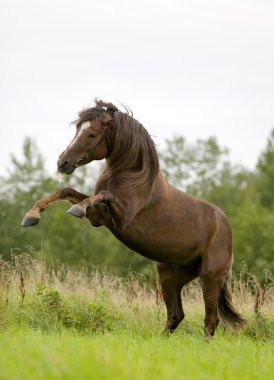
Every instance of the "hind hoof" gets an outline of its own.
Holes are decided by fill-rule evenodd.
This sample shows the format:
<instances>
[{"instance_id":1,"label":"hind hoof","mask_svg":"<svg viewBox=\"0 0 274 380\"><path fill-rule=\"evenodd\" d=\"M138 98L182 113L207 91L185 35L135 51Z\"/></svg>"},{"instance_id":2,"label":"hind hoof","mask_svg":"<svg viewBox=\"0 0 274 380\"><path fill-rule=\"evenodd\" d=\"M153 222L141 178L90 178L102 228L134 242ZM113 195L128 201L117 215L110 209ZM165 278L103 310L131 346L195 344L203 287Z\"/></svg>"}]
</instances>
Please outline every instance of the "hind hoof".
<instances>
[{"instance_id":1,"label":"hind hoof","mask_svg":"<svg viewBox=\"0 0 274 380\"><path fill-rule=\"evenodd\" d=\"M74 216L78 218L82 218L86 215L85 214L80 208L76 206L72 206L67 212Z\"/></svg>"},{"instance_id":2,"label":"hind hoof","mask_svg":"<svg viewBox=\"0 0 274 380\"><path fill-rule=\"evenodd\" d=\"M26 215L21 223L21 226L26 227L28 227L33 226L38 224L40 219L38 218L28 217Z\"/></svg>"}]
</instances>

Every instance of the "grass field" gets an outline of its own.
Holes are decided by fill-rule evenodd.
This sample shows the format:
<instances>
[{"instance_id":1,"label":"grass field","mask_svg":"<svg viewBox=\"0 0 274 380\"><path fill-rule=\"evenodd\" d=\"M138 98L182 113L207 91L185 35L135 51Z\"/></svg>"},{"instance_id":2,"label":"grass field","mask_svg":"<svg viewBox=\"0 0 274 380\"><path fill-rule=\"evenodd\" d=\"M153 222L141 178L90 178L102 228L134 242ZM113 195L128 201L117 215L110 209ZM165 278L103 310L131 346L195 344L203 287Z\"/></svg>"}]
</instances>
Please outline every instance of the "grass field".
<instances>
[{"instance_id":1,"label":"grass field","mask_svg":"<svg viewBox=\"0 0 274 380\"><path fill-rule=\"evenodd\" d=\"M245 329L236 333L225 331L221 325L211 342L206 342L203 337L203 305L199 286L195 283L189 286L183 293L186 318L173 335L168 337L162 334L165 318L165 309L160 296L157 282L130 274L125 280L107 274L101 275L97 273L90 275L83 272L74 272L65 268L56 272L46 267L42 261L32 259L27 255L20 255L10 263L0 262L0 380L27 379L131 379L211 379L274 379L274 360L273 279L269 275L266 286L259 286L254 277L244 273L239 280L234 280L234 294L235 302L249 322Z\"/></svg>"},{"instance_id":2,"label":"grass field","mask_svg":"<svg viewBox=\"0 0 274 380\"><path fill-rule=\"evenodd\" d=\"M262 379L269 380L274 378L274 353L273 342L260 342L244 336L228 336L218 334L210 343L206 343L201 337L178 333L169 338L165 338L154 334L147 335L122 331L103 334L97 333L91 336L82 336L68 332L57 334L28 331L15 331L0 334L1 343L0 356L1 379L5 380L16 379L118 379L214 379Z\"/></svg>"}]
</instances>

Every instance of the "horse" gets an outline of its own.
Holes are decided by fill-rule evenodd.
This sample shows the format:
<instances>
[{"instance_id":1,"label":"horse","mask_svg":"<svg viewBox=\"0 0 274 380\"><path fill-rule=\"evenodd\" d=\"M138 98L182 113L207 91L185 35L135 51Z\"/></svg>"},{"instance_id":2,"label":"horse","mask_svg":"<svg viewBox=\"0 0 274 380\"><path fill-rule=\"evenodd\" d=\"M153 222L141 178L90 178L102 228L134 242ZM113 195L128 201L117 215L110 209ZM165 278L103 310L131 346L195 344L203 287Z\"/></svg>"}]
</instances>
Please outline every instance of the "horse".
<instances>
[{"instance_id":1,"label":"horse","mask_svg":"<svg viewBox=\"0 0 274 380\"><path fill-rule=\"evenodd\" d=\"M73 205L67 212L78 218L86 217L94 227L106 226L114 236L132 250L156 262L163 297L167 312L165 331L169 333L173 332L184 318L184 314L181 297L181 291L184 286L196 278L200 278L205 308L204 329L204 338L212 338L221 317L224 325L236 330L243 327L246 322L233 305L230 283L233 258L232 247L232 230L229 222L222 210L215 205L193 197L169 184L161 172L156 147L149 133L127 108L122 111L113 104L95 99L94 105L79 112L79 118L75 121L76 133L69 145L60 155L57 163L58 171L63 174L71 175L77 168L96 160L105 160L105 167L97 181L93 195L85 195L71 188L63 188L35 202L34 206L27 212L22 222L22 226L33 226L39 222L41 212L56 200L69 200Z\"/></svg>"}]
</instances>

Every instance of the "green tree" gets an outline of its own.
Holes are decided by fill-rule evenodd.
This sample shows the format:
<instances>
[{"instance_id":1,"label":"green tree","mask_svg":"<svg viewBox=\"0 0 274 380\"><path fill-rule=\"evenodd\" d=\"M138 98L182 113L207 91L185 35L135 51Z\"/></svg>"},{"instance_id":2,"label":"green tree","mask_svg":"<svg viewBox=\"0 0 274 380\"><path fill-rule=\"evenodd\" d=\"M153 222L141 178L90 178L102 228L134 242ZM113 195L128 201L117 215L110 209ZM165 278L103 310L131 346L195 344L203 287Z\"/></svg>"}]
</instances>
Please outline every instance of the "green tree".
<instances>
[{"instance_id":1,"label":"green tree","mask_svg":"<svg viewBox=\"0 0 274 380\"><path fill-rule=\"evenodd\" d=\"M199 139L194 143L190 144L186 142L185 138L181 136L176 136L172 139L166 140L166 148L160 153L161 167L166 177L173 185L194 195L199 197L203 197L209 194L213 187L220 183L222 180L223 171L229 167L228 156L228 150L219 146L215 137L211 137L206 140Z\"/></svg>"},{"instance_id":2,"label":"green tree","mask_svg":"<svg viewBox=\"0 0 274 380\"><path fill-rule=\"evenodd\" d=\"M258 173L257 178L257 184L260 195L261 200L261 204L265 207L273 210L274 206L274 128L271 132L269 137L267 141L266 147L260 156L257 165L257 169Z\"/></svg>"},{"instance_id":3,"label":"green tree","mask_svg":"<svg viewBox=\"0 0 274 380\"><path fill-rule=\"evenodd\" d=\"M274 215L264 208L257 202L247 197L237 209L237 212L231 217L231 221L233 228L233 234L235 258L236 258L234 267L237 273L241 268L241 264L244 260L248 264L248 268L251 273L255 273L260 279L264 280L264 270L268 269L273 272L274 270L274 264L273 260L274 254L274 241L273 237L274 223Z\"/></svg>"},{"instance_id":4,"label":"green tree","mask_svg":"<svg viewBox=\"0 0 274 380\"><path fill-rule=\"evenodd\" d=\"M50 178L45 174L43 158L38 152L36 144L28 138L23 142L23 158L20 162L13 153L11 156L11 166L8 178L1 178L0 207L0 215L1 219L0 230L0 252L5 257L9 257L11 249L16 248L20 248L24 249L31 244L37 248L40 247L41 233L36 230L23 231L20 227L21 221L28 206L37 199L42 196L42 189L48 193L52 186Z\"/></svg>"}]
</instances>

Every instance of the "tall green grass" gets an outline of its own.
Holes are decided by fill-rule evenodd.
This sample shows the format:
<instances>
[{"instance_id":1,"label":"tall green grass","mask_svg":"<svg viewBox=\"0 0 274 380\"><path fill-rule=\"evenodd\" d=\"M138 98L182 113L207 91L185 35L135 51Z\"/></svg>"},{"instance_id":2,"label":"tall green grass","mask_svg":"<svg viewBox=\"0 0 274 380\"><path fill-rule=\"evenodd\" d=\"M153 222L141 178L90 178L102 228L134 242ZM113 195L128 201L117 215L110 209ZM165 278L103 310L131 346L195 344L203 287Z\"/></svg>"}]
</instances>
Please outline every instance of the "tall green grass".
<instances>
[{"instance_id":1,"label":"tall green grass","mask_svg":"<svg viewBox=\"0 0 274 380\"><path fill-rule=\"evenodd\" d=\"M273 277L267 272L265 284L261 284L244 268L240 276L233 281L234 303L248 321L246 328L236 333L226 330L220 325L215 336L208 344L203 337L203 313L204 307L199 283L195 282L184 289L182 294L186 317L172 336L166 337L162 332L166 317L166 311L162 300L157 278L153 276L148 278L130 273L127 278L120 278L109 273L74 271L65 267L54 270L39 259L33 259L28 253L13 257L11 262L0 261L0 379L84 379L228 379L274 379L274 312Z\"/></svg>"}]
</instances>

